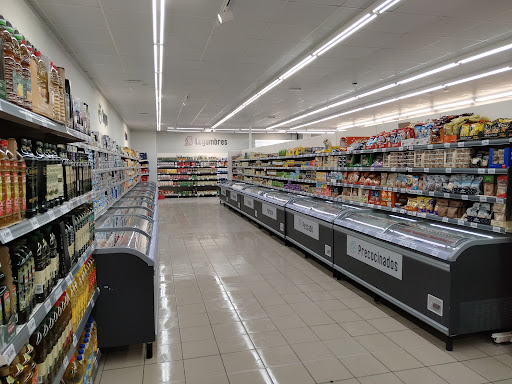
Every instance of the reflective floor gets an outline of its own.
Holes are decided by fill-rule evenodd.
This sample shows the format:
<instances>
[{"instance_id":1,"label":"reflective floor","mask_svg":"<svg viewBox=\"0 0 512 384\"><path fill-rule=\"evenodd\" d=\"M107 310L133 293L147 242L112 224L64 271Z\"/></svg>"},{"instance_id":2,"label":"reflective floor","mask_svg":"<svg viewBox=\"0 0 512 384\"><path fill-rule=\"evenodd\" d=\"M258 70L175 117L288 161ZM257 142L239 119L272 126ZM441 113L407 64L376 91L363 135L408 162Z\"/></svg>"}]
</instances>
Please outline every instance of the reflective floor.
<instances>
[{"instance_id":1,"label":"reflective floor","mask_svg":"<svg viewBox=\"0 0 512 384\"><path fill-rule=\"evenodd\" d=\"M494 345L488 334L466 337L455 343L454 352L445 352L443 342L385 304L375 304L371 297L349 282L334 280L330 272L295 249L285 247L283 243L219 203L218 198L193 198L189 199L167 199L160 202L160 297L159 332L153 359L146 360L142 345L104 353L96 384L155 384L159 383L216 384L255 384L264 383L287 384L331 383L356 384L437 384L444 383L461 384L493 383L512 384L512 345Z\"/></svg>"}]
</instances>

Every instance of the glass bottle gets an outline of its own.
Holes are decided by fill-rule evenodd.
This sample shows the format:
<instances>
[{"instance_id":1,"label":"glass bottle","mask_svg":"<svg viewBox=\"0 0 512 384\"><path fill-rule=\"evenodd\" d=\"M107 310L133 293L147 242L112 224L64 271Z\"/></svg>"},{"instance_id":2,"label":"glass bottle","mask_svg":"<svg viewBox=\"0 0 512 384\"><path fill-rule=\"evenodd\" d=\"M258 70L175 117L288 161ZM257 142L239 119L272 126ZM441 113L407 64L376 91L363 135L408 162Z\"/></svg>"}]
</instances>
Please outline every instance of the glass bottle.
<instances>
[{"instance_id":1,"label":"glass bottle","mask_svg":"<svg viewBox=\"0 0 512 384\"><path fill-rule=\"evenodd\" d=\"M43 257L46 261L45 274L45 282L46 288L48 295L52 291L54 284L52 277L51 261L49 245L44 237L43 233L39 231L38 234L38 241L42 246L42 251Z\"/></svg>"},{"instance_id":2,"label":"glass bottle","mask_svg":"<svg viewBox=\"0 0 512 384\"><path fill-rule=\"evenodd\" d=\"M14 55L14 50L13 42L14 38L11 33L14 31L8 22L0 15L0 28L3 45L4 66L5 72L6 90L7 96L7 100L11 102L16 103L16 91L13 87L13 77L16 73L16 63Z\"/></svg>"},{"instance_id":3,"label":"glass bottle","mask_svg":"<svg viewBox=\"0 0 512 384\"><path fill-rule=\"evenodd\" d=\"M11 167L9 158L6 153L2 149L0 144L0 163L2 183L2 199L3 211L4 213L1 221L3 226L11 225L12 220L12 210L11 187Z\"/></svg>"},{"instance_id":4,"label":"glass bottle","mask_svg":"<svg viewBox=\"0 0 512 384\"><path fill-rule=\"evenodd\" d=\"M8 150L13 154L16 159L17 165L18 191L18 200L20 219L22 220L25 218L26 214L26 165L23 157L18 150L18 146L16 140L13 138L8 138Z\"/></svg>"},{"instance_id":5,"label":"glass bottle","mask_svg":"<svg viewBox=\"0 0 512 384\"><path fill-rule=\"evenodd\" d=\"M38 200L39 204L38 205L39 213L44 213L49 209L47 199L47 190L46 186L47 170L47 159L43 151L43 145L41 141L36 141L33 147L33 153L34 153L37 165L37 180Z\"/></svg>"},{"instance_id":6,"label":"glass bottle","mask_svg":"<svg viewBox=\"0 0 512 384\"><path fill-rule=\"evenodd\" d=\"M48 295L46 280L46 273L47 261L44 257L43 252L42 245L39 241L37 231L30 234L28 238L27 246L31 251L33 255L35 263L34 283L35 299L37 303L41 303L45 300Z\"/></svg>"},{"instance_id":7,"label":"glass bottle","mask_svg":"<svg viewBox=\"0 0 512 384\"><path fill-rule=\"evenodd\" d=\"M25 217L30 218L36 215L38 211L37 164L36 158L31 149L32 145L30 140L22 139L20 140L21 146L21 155L23 158L25 164L26 174L26 179L24 192L25 196Z\"/></svg>"}]
</instances>

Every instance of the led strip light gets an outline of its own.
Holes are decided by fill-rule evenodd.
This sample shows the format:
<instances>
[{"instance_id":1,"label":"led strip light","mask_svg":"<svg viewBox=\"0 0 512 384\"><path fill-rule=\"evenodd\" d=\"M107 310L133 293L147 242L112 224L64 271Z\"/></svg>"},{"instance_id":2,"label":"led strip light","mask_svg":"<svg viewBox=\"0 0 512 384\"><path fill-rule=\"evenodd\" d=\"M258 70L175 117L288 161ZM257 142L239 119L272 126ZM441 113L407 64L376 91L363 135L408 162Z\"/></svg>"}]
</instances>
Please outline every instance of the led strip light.
<instances>
[{"instance_id":1,"label":"led strip light","mask_svg":"<svg viewBox=\"0 0 512 384\"><path fill-rule=\"evenodd\" d=\"M495 48L457 61L423 73L409 77L403 80L357 95L344 100L338 101L323 107L305 113L295 117L270 126L265 129L269 130L274 129L298 120L301 120L305 118L353 101L381 92L399 85L404 84L424 78L456 67L477 60L512 49L512 44L506 44ZM431 88L426 90L415 93L411 93L406 97L411 97L434 91L449 86L454 85L473 80L475 80L480 77L476 77L474 78L468 78L457 82L449 83L445 85ZM372 106L380 105L399 100L395 98L378 103Z\"/></svg>"},{"instance_id":2,"label":"led strip light","mask_svg":"<svg viewBox=\"0 0 512 384\"><path fill-rule=\"evenodd\" d=\"M377 18L381 14L402 0L385 0L371 12L367 12L354 23L344 29L334 37L316 49L313 53L308 55L295 65L284 73L279 76L267 86L255 94L230 113L213 125L211 129L214 129L221 125L263 95L304 68L313 62L319 57Z\"/></svg>"},{"instance_id":3,"label":"led strip light","mask_svg":"<svg viewBox=\"0 0 512 384\"><path fill-rule=\"evenodd\" d=\"M410 93L397 97L372 104L347 111L327 116L322 118L307 122L291 128L287 128L292 132L295 130L343 116L351 114L364 110L396 101L412 97L442 89L450 86L472 81L512 70L512 66L508 66L471 76L444 84L428 88L423 90ZM358 123L357 125L352 125L352 127L362 125ZM441 107L435 107L432 109L438 109ZM406 113L410 116L413 113ZM485 101L483 100L476 99L480 101ZM486 100L492 100L491 98ZM401 116L407 116L402 114Z\"/></svg>"},{"instance_id":4,"label":"led strip light","mask_svg":"<svg viewBox=\"0 0 512 384\"><path fill-rule=\"evenodd\" d=\"M157 131L160 131L161 127L161 107L163 72L163 61L164 39L165 0L152 0L153 33L154 53L154 64L155 86L156 120L157 118ZM157 2L160 1L160 15L158 15L158 9ZM159 19L159 25L158 26L158 18ZM159 28L159 35L157 32Z\"/></svg>"}]
</instances>

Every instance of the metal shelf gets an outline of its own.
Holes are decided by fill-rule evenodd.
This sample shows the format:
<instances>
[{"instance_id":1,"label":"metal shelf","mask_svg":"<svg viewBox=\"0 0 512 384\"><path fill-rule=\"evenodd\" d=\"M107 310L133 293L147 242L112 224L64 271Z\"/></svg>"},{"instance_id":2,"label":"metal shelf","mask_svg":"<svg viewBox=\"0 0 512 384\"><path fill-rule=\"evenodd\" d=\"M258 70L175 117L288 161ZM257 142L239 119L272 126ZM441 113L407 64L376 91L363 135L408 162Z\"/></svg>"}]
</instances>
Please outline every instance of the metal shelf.
<instances>
[{"instance_id":1,"label":"metal shelf","mask_svg":"<svg viewBox=\"0 0 512 384\"><path fill-rule=\"evenodd\" d=\"M280 187L270 186L260 183L256 183L243 180L239 180L245 183L260 186L292 193L299 195L315 197L331 201L342 202L369 208L380 210L388 211L405 215L417 217L461 226L474 228L499 233L507 233L506 228L475 223L466 220L458 219L452 219L431 214L405 210L400 208L393 208L385 206L364 203L338 197L330 197L318 195L314 193L308 193Z\"/></svg>"},{"instance_id":2,"label":"metal shelf","mask_svg":"<svg viewBox=\"0 0 512 384\"><path fill-rule=\"evenodd\" d=\"M410 151L428 149L428 150L435 149L460 148L507 145L512 143L512 138L501 138L495 139L489 138L491 139L474 140L470 141L461 141L453 143L431 144L424 144L406 145L395 147L355 150L351 150L339 152L307 154L288 156L265 157L246 159L241 159L231 160L235 162L266 160L277 160L294 159L310 157L337 156L351 154L361 154L378 153L404 151Z\"/></svg>"},{"instance_id":3,"label":"metal shelf","mask_svg":"<svg viewBox=\"0 0 512 384\"><path fill-rule=\"evenodd\" d=\"M93 192L89 192L86 194L73 199L67 202L62 205L49 210L45 213L37 215L29 219L25 219L6 228L0 229L0 243L5 244L30 232L64 215L73 209L91 200Z\"/></svg>"},{"instance_id":4,"label":"metal shelf","mask_svg":"<svg viewBox=\"0 0 512 384\"><path fill-rule=\"evenodd\" d=\"M73 336L73 346L64 357L63 363L57 372L53 381L53 384L59 384L62 377L68 364L72 357L75 352L78 341L81 336L84 329L87 323L88 319L99 296L100 292L99 288L97 288L87 307L83 317L77 328L77 330Z\"/></svg>"},{"instance_id":5,"label":"metal shelf","mask_svg":"<svg viewBox=\"0 0 512 384\"><path fill-rule=\"evenodd\" d=\"M88 384L94 384L96 377L99 371L99 365L101 357L101 353L100 349L98 349L96 355L94 365L90 379L88 382Z\"/></svg>"},{"instance_id":6,"label":"metal shelf","mask_svg":"<svg viewBox=\"0 0 512 384\"><path fill-rule=\"evenodd\" d=\"M67 127L61 123L57 122L12 103L4 100L0 100L0 119L6 120L24 127L24 135L44 140L65 142L68 143L80 141L91 142L92 138L85 134ZM6 136L12 134L13 126L8 124L2 124L0 127L0 132ZM48 136L54 136L50 140Z\"/></svg>"},{"instance_id":7,"label":"metal shelf","mask_svg":"<svg viewBox=\"0 0 512 384\"><path fill-rule=\"evenodd\" d=\"M44 303L37 305L31 314L27 323L22 325L17 326L16 333L13 340L7 345L3 349L0 354L0 365L9 365L13 360L21 349L29 339L34 331L44 319L48 313L68 287L73 281L78 272L95 248L96 243L92 243L94 244L86 250L79 259L77 263L66 277L66 278L60 280Z\"/></svg>"},{"instance_id":8,"label":"metal shelf","mask_svg":"<svg viewBox=\"0 0 512 384\"><path fill-rule=\"evenodd\" d=\"M382 172L418 173L445 173L449 174L453 173L476 174L507 174L507 169L499 168L456 168L448 167L438 168L416 167L315 167L311 166L303 167L276 167L254 166L249 166L245 167L234 167L232 168L249 169L280 170L286 171L287 170L302 170L331 171L359 171Z\"/></svg>"},{"instance_id":9,"label":"metal shelf","mask_svg":"<svg viewBox=\"0 0 512 384\"><path fill-rule=\"evenodd\" d=\"M136 161L140 161L139 159L135 157L131 157L117 152L104 149L98 147L93 145L85 144L81 143L76 146L78 146L82 148L91 150L97 152L119 156L123 158L132 160Z\"/></svg>"},{"instance_id":10,"label":"metal shelf","mask_svg":"<svg viewBox=\"0 0 512 384\"><path fill-rule=\"evenodd\" d=\"M143 169L140 167L112 167L114 168L98 169L94 169L93 168L92 173L105 173L115 171L127 170L134 169Z\"/></svg>"}]
</instances>

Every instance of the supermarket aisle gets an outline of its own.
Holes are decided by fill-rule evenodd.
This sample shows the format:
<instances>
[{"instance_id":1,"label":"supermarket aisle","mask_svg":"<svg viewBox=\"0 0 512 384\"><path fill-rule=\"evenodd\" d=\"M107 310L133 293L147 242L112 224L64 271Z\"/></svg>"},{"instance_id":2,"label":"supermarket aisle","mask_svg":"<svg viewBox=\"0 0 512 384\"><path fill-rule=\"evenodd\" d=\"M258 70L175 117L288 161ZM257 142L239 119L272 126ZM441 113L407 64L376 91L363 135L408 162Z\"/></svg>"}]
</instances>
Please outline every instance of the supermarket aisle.
<instances>
[{"instance_id":1,"label":"supermarket aisle","mask_svg":"<svg viewBox=\"0 0 512 384\"><path fill-rule=\"evenodd\" d=\"M287 384L330 383L357 384L420 384L457 383L466 384L495 382L512 384L512 346L495 346L486 335L470 337L456 343L454 352L446 352L442 341L424 331L383 304L375 304L369 296L347 282L333 280L330 273L313 261L307 260L295 248L289 248L220 204L217 198L195 199L168 199L160 202L160 313L158 342L153 359L145 361L143 347L110 352L102 361L102 368L96 384L155 384L159 383L216 384L251 384L264 383Z\"/></svg>"}]
</instances>

